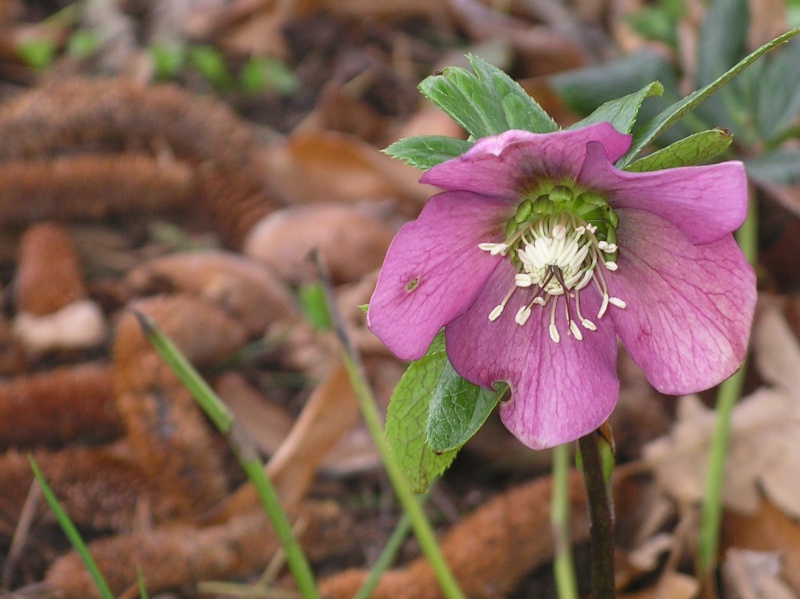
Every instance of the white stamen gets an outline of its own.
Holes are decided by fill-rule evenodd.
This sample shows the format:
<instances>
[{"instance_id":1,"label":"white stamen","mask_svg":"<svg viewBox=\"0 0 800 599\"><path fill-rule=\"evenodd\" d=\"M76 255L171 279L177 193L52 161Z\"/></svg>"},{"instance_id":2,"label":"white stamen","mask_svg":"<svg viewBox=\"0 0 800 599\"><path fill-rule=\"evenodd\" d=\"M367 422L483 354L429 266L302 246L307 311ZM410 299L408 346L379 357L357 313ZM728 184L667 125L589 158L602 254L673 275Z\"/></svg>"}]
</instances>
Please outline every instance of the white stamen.
<instances>
[{"instance_id":1,"label":"white stamen","mask_svg":"<svg viewBox=\"0 0 800 599\"><path fill-rule=\"evenodd\" d=\"M627 306L626 302L619 298L613 297L609 297L607 302L621 309L623 309L627 307Z\"/></svg>"},{"instance_id":2,"label":"white stamen","mask_svg":"<svg viewBox=\"0 0 800 599\"><path fill-rule=\"evenodd\" d=\"M534 282L530 274L524 273L519 273L515 275L515 285L518 287L524 287L522 288L530 287Z\"/></svg>"},{"instance_id":3,"label":"white stamen","mask_svg":"<svg viewBox=\"0 0 800 599\"><path fill-rule=\"evenodd\" d=\"M515 320L517 324L521 326L525 324L529 318L531 316L532 312L531 308L527 306L523 306L519 310L515 316Z\"/></svg>"},{"instance_id":4,"label":"white stamen","mask_svg":"<svg viewBox=\"0 0 800 599\"><path fill-rule=\"evenodd\" d=\"M603 273L607 270L613 272L619 268L614 255L618 245L596 238L598 227L573 214L562 213L536 217L530 222L519 227L514 234L502 243L480 243L479 248L493 255L511 253L511 264L515 267L514 284L502 301L489 313L489 320L494 321L502 314L512 295L517 291L528 296L530 302L517 310L513 320L522 327L530 320L535 305L543 307L551 302L551 311L548 332L553 342L560 343L560 335L556 321L556 312L560 296L564 297L564 306L559 308L559 318L565 319L568 333L581 342L587 331L598 331L598 326L581 313L580 292L593 282L602 300L596 319L602 319L610 305L624 309L626 305L623 300L610 296Z\"/></svg>"},{"instance_id":5,"label":"white stamen","mask_svg":"<svg viewBox=\"0 0 800 599\"><path fill-rule=\"evenodd\" d=\"M605 313L609 305L610 299L606 292L603 296L602 303L597 315L598 319L601 319Z\"/></svg>"},{"instance_id":6,"label":"white stamen","mask_svg":"<svg viewBox=\"0 0 800 599\"><path fill-rule=\"evenodd\" d=\"M492 255L505 254L509 248L508 244L504 243L480 243L478 246L480 250L484 251L488 251Z\"/></svg>"},{"instance_id":7,"label":"white stamen","mask_svg":"<svg viewBox=\"0 0 800 599\"><path fill-rule=\"evenodd\" d=\"M497 306L490 312L488 319L493 322L494 321L501 315L504 309L504 304L501 304Z\"/></svg>"}]
</instances>

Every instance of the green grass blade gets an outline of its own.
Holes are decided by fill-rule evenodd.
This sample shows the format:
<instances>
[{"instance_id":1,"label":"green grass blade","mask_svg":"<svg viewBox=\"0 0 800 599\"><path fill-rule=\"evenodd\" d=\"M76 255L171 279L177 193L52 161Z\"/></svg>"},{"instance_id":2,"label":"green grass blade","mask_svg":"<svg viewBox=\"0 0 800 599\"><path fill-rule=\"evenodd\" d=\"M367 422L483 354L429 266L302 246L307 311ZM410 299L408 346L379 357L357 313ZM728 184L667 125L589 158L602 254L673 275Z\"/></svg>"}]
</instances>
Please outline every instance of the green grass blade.
<instances>
[{"instance_id":1,"label":"green grass blade","mask_svg":"<svg viewBox=\"0 0 800 599\"><path fill-rule=\"evenodd\" d=\"M282 507L276 489L266 475L254 444L235 420L232 413L167 336L143 314L136 313L145 337L195 399L197 403L227 440L249 479L253 485L285 553L287 564L303 599L318 599L318 594L313 573L292 529L289 519Z\"/></svg>"},{"instance_id":2,"label":"green grass blade","mask_svg":"<svg viewBox=\"0 0 800 599\"><path fill-rule=\"evenodd\" d=\"M28 455L28 459L35 478L41 488L44 498L50 509L54 514L59 525L72 546L84 564L92 579L102 599L115 599L113 595L76 527L61 506L52 490L47 483L32 455Z\"/></svg>"}]
</instances>

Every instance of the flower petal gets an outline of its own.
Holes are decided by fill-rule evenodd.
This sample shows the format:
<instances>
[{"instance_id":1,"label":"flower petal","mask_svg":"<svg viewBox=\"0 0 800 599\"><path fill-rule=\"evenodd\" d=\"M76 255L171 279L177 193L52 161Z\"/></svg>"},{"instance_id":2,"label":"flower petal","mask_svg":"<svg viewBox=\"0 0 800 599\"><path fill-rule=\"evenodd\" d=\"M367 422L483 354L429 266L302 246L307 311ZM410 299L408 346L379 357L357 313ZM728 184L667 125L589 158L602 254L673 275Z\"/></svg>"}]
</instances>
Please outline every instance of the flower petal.
<instances>
[{"instance_id":1,"label":"flower petal","mask_svg":"<svg viewBox=\"0 0 800 599\"><path fill-rule=\"evenodd\" d=\"M686 394L706 389L722 381L738 369L744 358L756 300L755 274L730 235L709 244L693 245L680 231L658 216L639 210L620 210L618 271L606 276L609 292L627 302L626 309L608 308L618 335L631 357L644 371L650 381L659 391L670 394Z\"/></svg>"},{"instance_id":2,"label":"flower petal","mask_svg":"<svg viewBox=\"0 0 800 599\"><path fill-rule=\"evenodd\" d=\"M732 232L741 225L746 215L748 194L745 171L741 162L732 161L706 166L683 167L650 172L635 173L618 170L608 161L601 145L592 142L588 147L586 160L578 178L581 185L606 195L609 203L614 209L630 208L648 211L667 220L677 227L694 243L708 243Z\"/></svg>"},{"instance_id":3,"label":"flower petal","mask_svg":"<svg viewBox=\"0 0 800 599\"><path fill-rule=\"evenodd\" d=\"M454 368L460 375L476 384L490 388L497 381L507 381L512 393L511 399L500 406L500 415L508 429L524 444L535 449L547 448L573 440L595 429L609 416L617 400L619 385L616 373L616 340L611 319L595 320L597 331L583 330L583 341L578 341L566 331L563 298L558 303L554 318L562 338L556 344L548 334L552 306L535 307L529 321L521 327L514 320L515 313L531 296L523 291L516 292L499 318L492 323L488 319L489 313L513 284L514 270L508 261L504 261L493 274L472 306L461 316L445 327L446 351ZM597 314L600 298L593 288L586 288L580 295L582 313L586 316Z\"/></svg>"},{"instance_id":4,"label":"flower petal","mask_svg":"<svg viewBox=\"0 0 800 599\"><path fill-rule=\"evenodd\" d=\"M432 167L419 179L423 183L432 184L446 190L464 190L513 201L518 201L521 194L536 187L540 180L575 180L584 161L587 143L596 141L605 151L611 160L615 160L624 154L630 145L630 136L619 133L608 123L598 123L584 128L539 134L518 130L507 131L499 135L480 139L464 154Z\"/></svg>"},{"instance_id":5,"label":"flower petal","mask_svg":"<svg viewBox=\"0 0 800 599\"><path fill-rule=\"evenodd\" d=\"M404 224L389 247L367 314L368 327L400 359L413 360L421 357L440 328L465 310L472 302L502 256L493 256L477 247L480 242L502 242L504 225L511 215L507 204L466 192L446 192L431 198L415 221Z\"/></svg>"}]
</instances>

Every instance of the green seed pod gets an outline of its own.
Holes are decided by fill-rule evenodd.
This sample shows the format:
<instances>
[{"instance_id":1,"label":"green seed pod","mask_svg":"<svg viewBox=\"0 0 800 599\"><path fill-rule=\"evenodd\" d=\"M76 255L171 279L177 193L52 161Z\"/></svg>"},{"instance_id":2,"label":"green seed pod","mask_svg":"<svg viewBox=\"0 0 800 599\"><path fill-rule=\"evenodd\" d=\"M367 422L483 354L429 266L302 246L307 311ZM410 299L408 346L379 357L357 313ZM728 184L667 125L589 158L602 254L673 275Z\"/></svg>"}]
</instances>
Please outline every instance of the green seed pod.
<instances>
[{"instance_id":1,"label":"green seed pod","mask_svg":"<svg viewBox=\"0 0 800 599\"><path fill-rule=\"evenodd\" d=\"M583 204L587 206L598 207L603 207L607 206L607 203L600 194L593 192L586 192L581 194L577 197L577 201L579 204Z\"/></svg>"},{"instance_id":2,"label":"green seed pod","mask_svg":"<svg viewBox=\"0 0 800 599\"><path fill-rule=\"evenodd\" d=\"M507 222L504 233L506 240L516 233L517 229L517 224L513 218Z\"/></svg>"},{"instance_id":3,"label":"green seed pod","mask_svg":"<svg viewBox=\"0 0 800 599\"><path fill-rule=\"evenodd\" d=\"M606 220L610 223L612 227L616 229L618 227L619 221L618 217L615 212L610 206L606 206Z\"/></svg>"},{"instance_id":4,"label":"green seed pod","mask_svg":"<svg viewBox=\"0 0 800 599\"><path fill-rule=\"evenodd\" d=\"M547 195L540 195L533 201L532 205L532 209L534 213L541 214L545 214L550 212L551 205L551 201Z\"/></svg>"},{"instance_id":5,"label":"green seed pod","mask_svg":"<svg viewBox=\"0 0 800 599\"><path fill-rule=\"evenodd\" d=\"M520 204L514 217L514 219L517 223L521 223L525 221L530 215L532 211L533 207L533 203L530 199L526 199Z\"/></svg>"},{"instance_id":6,"label":"green seed pod","mask_svg":"<svg viewBox=\"0 0 800 599\"><path fill-rule=\"evenodd\" d=\"M550 200L554 202L565 202L573 200L573 192L569 187L561 185L557 185L550 191L549 196Z\"/></svg>"},{"instance_id":7,"label":"green seed pod","mask_svg":"<svg viewBox=\"0 0 800 599\"><path fill-rule=\"evenodd\" d=\"M616 229L613 227L608 227L606 233L606 241L611 244L617 244L617 238Z\"/></svg>"}]
</instances>

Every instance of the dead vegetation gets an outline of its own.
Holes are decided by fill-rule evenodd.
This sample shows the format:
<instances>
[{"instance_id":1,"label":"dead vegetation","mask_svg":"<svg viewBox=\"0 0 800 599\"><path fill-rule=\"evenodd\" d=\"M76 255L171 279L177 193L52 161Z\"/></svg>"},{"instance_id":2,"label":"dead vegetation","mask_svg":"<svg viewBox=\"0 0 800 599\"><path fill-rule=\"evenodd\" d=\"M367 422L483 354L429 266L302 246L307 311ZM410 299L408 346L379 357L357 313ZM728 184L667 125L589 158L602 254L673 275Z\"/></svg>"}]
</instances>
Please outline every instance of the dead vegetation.
<instances>
[{"instance_id":1,"label":"dead vegetation","mask_svg":"<svg viewBox=\"0 0 800 599\"><path fill-rule=\"evenodd\" d=\"M0 72L5 100L0 106L0 256L4 298L0 332L0 528L1 593L82 598L97 595L86 570L63 540L33 486L26 455L32 453L69 515L78 523L115 595L134 596L137 564L150 592L196 596L198 583L213 580L253 582L274 558L279 544L227 447L143 337L132 308L153 319L208 378L259 447L328 599L351 598L398 517L339 359L334 336L313 326L303 312L300 289L315 278L306 254L317 247L330 268L342 312L381 401L385 403L403 368L365 328L360 305L368 302L381 259L397 226L414 217L431 191L416 183L419 173L378 153L397 137L419 134L462 135L448 117L422 104L414 87L423 76L461 59L465 49L493 52L563 123L574 118L548 90L543 75L604 60L617 47L640 48L643 42L617 17L641 4L617 1L507 2L507 12L483 1L237 2L186 3L188 12L165 16L156 7L184 3L129 2L112 15L87 14L101 31L122 22L129 50L113 56L105 47L83 60L63 52L65 36L88 21L50 29L25 3L0 2ZM613 423L622 467L617 485L620 590L627 598L697 597L701 585L691 571L698 482L708 430L710 396L673 402L656 394L623 355L619 366L624 388ZM747 387L769 386L740 405L729 469L743 474L728 491L724 524L726 597L788 597L800 595L796 501L785 481L797 480L796 300L788 293L764 311L755 357L763 356ZM551 597L548 455L531 456L491 419L437 489L427 510L440 528L442 548L469 598ZM279 57L300 81L297 93L221 91L187 67L170 85L155 84L144 48L164 26L186 44L214 46L233 70L249 55ZM423 599L441 596L428 567L411 541L372 597ZM790 226L768 232L776 267L767 273L775 290L796 287L798 248ZM48 34L61 57L40 75L9 49L27 36ZM573 540L580 545L587 538L585 500L576 474L571 481ZM774 568L756 571L744 549L758 551ZM287 576L279 576L274 586L292 587Z\"/></svg>"}]
</instances>

